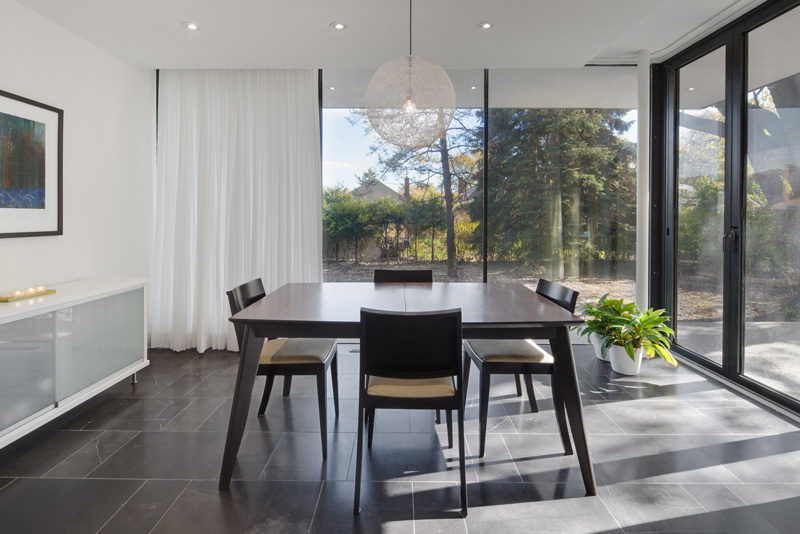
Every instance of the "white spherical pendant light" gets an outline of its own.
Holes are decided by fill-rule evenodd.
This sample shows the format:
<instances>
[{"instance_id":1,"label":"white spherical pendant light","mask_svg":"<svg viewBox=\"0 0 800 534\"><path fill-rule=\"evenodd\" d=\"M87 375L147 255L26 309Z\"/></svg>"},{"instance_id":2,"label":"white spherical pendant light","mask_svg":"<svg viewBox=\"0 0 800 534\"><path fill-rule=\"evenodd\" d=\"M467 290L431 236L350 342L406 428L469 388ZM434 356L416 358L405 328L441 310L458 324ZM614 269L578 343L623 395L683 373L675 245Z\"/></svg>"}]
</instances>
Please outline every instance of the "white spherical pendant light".
<instances>
[{"instance_id":1,"label":"white spherical pendant light","mask_svg":"<svg viewBox=\"0 0 800 534\"><path fill-rule=\"evenodd\" d=\"M444 136L453 118L456 104L454 87L448 75L438 64L424 58L411 54L411 21L409 21L409 55L390 60L379 67L370 80L366 95L366 112L371 125L377 134L389 143L403 148L414 149L428 146Z\"/></svg>"}]
</instances>

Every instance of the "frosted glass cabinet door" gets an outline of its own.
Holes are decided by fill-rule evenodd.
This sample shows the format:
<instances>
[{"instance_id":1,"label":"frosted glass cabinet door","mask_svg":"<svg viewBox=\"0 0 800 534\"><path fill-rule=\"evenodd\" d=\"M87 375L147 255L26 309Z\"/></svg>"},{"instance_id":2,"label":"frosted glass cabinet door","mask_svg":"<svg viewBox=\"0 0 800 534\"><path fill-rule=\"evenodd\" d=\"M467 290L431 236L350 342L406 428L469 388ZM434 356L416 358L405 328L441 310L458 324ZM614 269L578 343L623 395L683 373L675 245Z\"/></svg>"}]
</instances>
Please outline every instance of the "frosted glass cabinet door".
<instances>
[{"instance_id":1,"label":"frosted glass cabinet door","mask_svg":"<svg viewBox=\"0 0 800 534\"><path fill-rule=\"evenodd\" d=\"M143 358L143 289L138 289L60 310L56 314L57 342L57 400L60 401Z\"/></svg>"},{"instance_id":2,"label":"frosted glass cabinet door","mask_svg":"<svg viewBox=\"0 0 800 534\"><path fill-rule=\"evenodd\" d=\"M54 324L52 312L0 325L0 435L5 430L44 409L53 406L55 401L54 386L54 350L53 335Z\"/></svg>"}]
</instances>

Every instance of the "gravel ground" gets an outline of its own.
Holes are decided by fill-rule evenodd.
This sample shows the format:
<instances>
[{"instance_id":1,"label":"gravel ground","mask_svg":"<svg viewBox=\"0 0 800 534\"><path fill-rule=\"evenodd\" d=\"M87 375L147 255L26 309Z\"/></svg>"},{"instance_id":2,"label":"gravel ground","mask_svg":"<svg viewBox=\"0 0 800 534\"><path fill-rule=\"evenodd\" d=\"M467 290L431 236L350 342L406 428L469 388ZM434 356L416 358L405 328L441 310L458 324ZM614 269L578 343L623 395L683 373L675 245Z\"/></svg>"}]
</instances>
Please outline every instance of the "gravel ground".
<instances>
[{"instance_id":1,"label":"gravel ground","mask_svg":"<svg viewBox=\"0 0 800 534\"><path fill-rule=\"evenodd\" d=\"M451 281L482 282L482 264L475 262L459 263L457 277L448 277L446 262L401 262L367 261L356 264L349 262L331 262L324 263L323 270L324 280L329 282L372 281L374 268L419 269L433 269L435 281ZM679 272L681 283L678 295L679 307L678 320L702 320L717 321L722 319L722 294L720 278L702 269L692 269L683 264ZM784 320L783 313L796 297L797 287L792 287L791 278L775 279L767 275L758 278L751 275L748 279L746 313L749 320ZM585 276L552 280L580 291L577 309L581 310L584 304L596 301L602 294L607 293L614 297L635 300L635 283L631 265L624 265L619 268L617 277ZM511 281L520 282L533 289L539 276L522 274L515 264L491 262L489 266L489 281Z\"/></svg>"},{"instance_id":2,"label":"gravel ground","mask_svg":"<svg viewBox=\"0 0 800 534\"><path fill-rule=\"evenodd\" d=\"M331 262L324 264L323 271L324 282L372 281L374 268L413 269L433 269L435 281L449 281L478 282L482 281L482 267L480 263L463 263L458 265L458 277L447 277L447 266L445 262L417 262L390 263L371 261L359 263ZM580 277L552 280L580 291L578 309L582 308L583 304L595 301L604 293L630 300L635 299L635 281L630 278L612 280L595 277ZM513 264L504 264L490 263L489 268L489 280L499 282L520 282L533 289L537 282L539 276L520 276Z\"/></svg>"}]
</instances>

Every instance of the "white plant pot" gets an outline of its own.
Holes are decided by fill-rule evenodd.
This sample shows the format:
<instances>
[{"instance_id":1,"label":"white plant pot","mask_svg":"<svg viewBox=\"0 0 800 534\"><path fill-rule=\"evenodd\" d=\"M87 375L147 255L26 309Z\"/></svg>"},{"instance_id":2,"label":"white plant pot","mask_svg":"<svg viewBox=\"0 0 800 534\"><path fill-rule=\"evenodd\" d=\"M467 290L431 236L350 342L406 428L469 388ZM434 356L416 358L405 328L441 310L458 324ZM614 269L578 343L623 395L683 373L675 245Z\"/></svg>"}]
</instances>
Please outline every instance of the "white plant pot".
<instances>
[{"instance_id":1,"label":"white plant pot","mask_svg":"<svg viewBox=\"0 0 800 534\"><path fill-rule=\"evenodd\" d=\"M606 350L610 360L612 369L619 374L630 375L636 375L640 372L642 360L644 355L644 348L634 350L634 359L631 359L623 347L616 345L612 345Z\"/></svg>"},{"instance_id":2,"label":"white plant pot","mask_svg":"<svg viewBox=\"0 0 800 534\"><path fill-rule=\"evenodd\" d=\"M593 347L596 358L602 361L608 361L603 356L602 352L603 338L594 332L590 332L589 336L589 340Z\"/></svg>"}]
</instances>

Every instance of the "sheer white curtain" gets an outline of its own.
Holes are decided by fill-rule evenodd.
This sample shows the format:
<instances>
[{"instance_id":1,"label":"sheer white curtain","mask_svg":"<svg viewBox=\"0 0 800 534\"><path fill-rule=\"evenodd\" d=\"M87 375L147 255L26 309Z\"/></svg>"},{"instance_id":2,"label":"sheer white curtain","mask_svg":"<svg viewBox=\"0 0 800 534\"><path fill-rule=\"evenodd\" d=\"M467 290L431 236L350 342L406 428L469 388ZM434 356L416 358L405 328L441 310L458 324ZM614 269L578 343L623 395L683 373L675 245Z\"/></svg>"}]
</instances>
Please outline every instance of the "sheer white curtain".
<instances>
[{"instance_id":1,"label":"sheer white curtain","mask_svg":"<svg viewBox=\"0 0 800 534\"><path fill-rule=\"evenodd\" d=\"M160 74L155 230L149 304L150 346L181 350L195 346L198 350L236 348L235 336L228 322L229 312L225 291L252 278L261 277L268 292L287 282L321 281L321 166L317 71L305 70L162 70Z\"/></svg>"}]
</instances>

